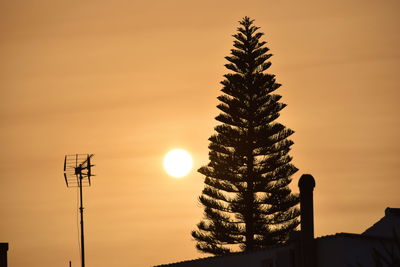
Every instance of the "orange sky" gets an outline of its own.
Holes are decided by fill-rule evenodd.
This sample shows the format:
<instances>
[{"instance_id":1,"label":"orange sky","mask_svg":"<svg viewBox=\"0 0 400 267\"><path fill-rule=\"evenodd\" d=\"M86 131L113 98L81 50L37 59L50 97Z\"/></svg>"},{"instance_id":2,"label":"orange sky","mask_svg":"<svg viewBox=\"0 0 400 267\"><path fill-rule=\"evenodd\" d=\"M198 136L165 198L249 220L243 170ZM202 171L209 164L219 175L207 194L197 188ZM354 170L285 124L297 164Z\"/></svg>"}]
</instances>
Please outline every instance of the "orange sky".
<instances>
[{"instance_id":1,"label":"orange sky","mask_svg":"<svg viewBox=\"0 0 400 267\"><path fill-rule=\"evenodd\" d=\"M279 91L288 107L283 110L280 122L296 131L292 138L295 144L291 153L295 164L300 170L295 176L292 188L296 193L298 179L302 173L312 173L318 182L315 191L315 230L317 236L342 232L361 232L382 217L385 207L400 207L400 161L399 156L400 116L400 51L400 2L395 0L373 1L185 1L181 0L155 1L78 1L51 0L25 1L0 1L0 145L0 242L10 242L9 267L67 266L70 259L75 267L79 265L77 222L77 193L75 189L67 189L62 176L63 154L82 153L95 153L95 174L92 187L85 190L86 266L148 266L204 256L196 252L190 233L202 216L202 210L196 199L203 187L203 177L194 171L184 179L171 179L162 170L162 157L170 148L183 147L193 154L195 169L207 163L208 141L215 125L216 107L222 75L227 72L223 65L232 45L232 37L240 19L246 15L252 17L263 32L273 55L271 71L283 85Z\"/></svg>"}]
</instances>

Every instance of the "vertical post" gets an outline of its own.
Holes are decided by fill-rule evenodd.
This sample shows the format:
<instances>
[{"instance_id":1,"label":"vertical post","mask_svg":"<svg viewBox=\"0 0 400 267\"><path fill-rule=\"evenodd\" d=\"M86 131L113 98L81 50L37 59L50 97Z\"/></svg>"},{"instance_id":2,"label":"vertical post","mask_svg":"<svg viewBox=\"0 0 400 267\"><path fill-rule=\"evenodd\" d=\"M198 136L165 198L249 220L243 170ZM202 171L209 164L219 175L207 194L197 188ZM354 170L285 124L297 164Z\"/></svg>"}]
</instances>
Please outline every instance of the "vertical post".
<instances>
[{"instance_id":1,"label":"vertical post","mask_svg":"<svg viewBox=\"0 0 400 267\"><path fill-rule=\"evenodd\" d=\"M83 212L83 205L82 186L82 182L83 176L82 178L82 173L80 173L79 190L80 188L80 206L81 230L81 267L85 267L85 259L84 242L84 231Z\"/></svg>"},{"instance_id":2,"label":"vertical post","mask_svg":"<svg viewBox=\"0 0 400 267\"><path fill-rule=\"evenodd\" d=\"M7 267L7 253L9 248L9 244L7 243L0 243L0 267Z\"/></svg>"}]
</instances>

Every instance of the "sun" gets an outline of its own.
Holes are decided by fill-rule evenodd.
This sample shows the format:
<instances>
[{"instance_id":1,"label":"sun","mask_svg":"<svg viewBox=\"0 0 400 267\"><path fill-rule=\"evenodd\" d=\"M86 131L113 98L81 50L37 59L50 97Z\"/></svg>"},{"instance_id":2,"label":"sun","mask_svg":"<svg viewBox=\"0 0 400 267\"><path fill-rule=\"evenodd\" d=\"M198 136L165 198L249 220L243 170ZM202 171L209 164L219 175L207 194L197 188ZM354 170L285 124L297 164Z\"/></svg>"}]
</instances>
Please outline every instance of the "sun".
<instances>
[{"instance_id":1,"label":"sun","mask_svg":"<svg viewBox=\"0 0 400 267\"><path fill-rule=\"evenodd\" d=\"M176 178L180 178L185 176L191 171L193 162L192 163L192 158L190 154L186 151L182 149L173 149L166 154L164 158L163 163L164 168L168 175L169 175Z\"/></svg>"}]
</instances>

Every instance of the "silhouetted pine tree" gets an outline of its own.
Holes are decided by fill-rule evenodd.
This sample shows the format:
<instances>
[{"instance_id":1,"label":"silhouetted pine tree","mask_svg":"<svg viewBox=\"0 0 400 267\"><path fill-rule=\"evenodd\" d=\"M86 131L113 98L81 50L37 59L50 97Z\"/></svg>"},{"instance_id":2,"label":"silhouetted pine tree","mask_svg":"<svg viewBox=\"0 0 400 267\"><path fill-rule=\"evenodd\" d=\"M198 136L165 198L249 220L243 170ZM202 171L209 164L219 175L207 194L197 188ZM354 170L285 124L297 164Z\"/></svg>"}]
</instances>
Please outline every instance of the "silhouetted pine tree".
<instances>
[{"instance_id":1,"label":"silhouetted pine tree","mask_svg":"<svg viewBox=\"0 0 400 267\"><path fill-rule=\"evenodd\" d=\"M241 22L236 34L231 55L225 58L230 62L224 66L234 72L224 75L222 94L218 98L221 103L216 107L223 112L215 118L222 123L214 128L217 133L209 138L209 164L197 170L205 176L205 186L199 199L204 208L204 218L197 226L197 230L191 232L197 243L196 247L200 251L217 255L237 251L237 244L241 250L252 250L287 241L290 232L299 225L298 195L293 194L289 188L291 177L298 169L291 164L291 158L288 153L293 142L287 139L293 131L274 121L279 117L279 113L286 105L279 102L281 96L273 93L281 84L275 83L275 75L264 73L272 65L268 60L272 55L267 53L269 49L265 46L266 42L260 41L261 33L250 18L246 17Z\"/></svg>"}]
</instances>

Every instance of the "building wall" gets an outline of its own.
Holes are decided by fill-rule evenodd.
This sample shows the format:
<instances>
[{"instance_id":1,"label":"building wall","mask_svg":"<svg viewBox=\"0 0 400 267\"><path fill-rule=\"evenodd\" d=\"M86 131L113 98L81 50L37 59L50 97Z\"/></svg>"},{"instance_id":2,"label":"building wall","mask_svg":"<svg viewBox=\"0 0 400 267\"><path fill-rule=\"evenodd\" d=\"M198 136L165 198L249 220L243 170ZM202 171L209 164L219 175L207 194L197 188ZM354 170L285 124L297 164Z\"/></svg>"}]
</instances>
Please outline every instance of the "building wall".
<instances>
[{"instance_id":1,"label":"building wall","mask_svg":"<svg viewBox=\"0 0 400 267\"><path fill-rule=\"evenodd\" d=\"M317 265L319 267L355 267L360 265L364 267L375 267L375 263L373 259L373 247L385 254L384 247L391 248L395 247L394 241L390 241L382 239L358 236L342 236L338 235L334 236L316 239Z\"/></svg>"}]
</instances>

